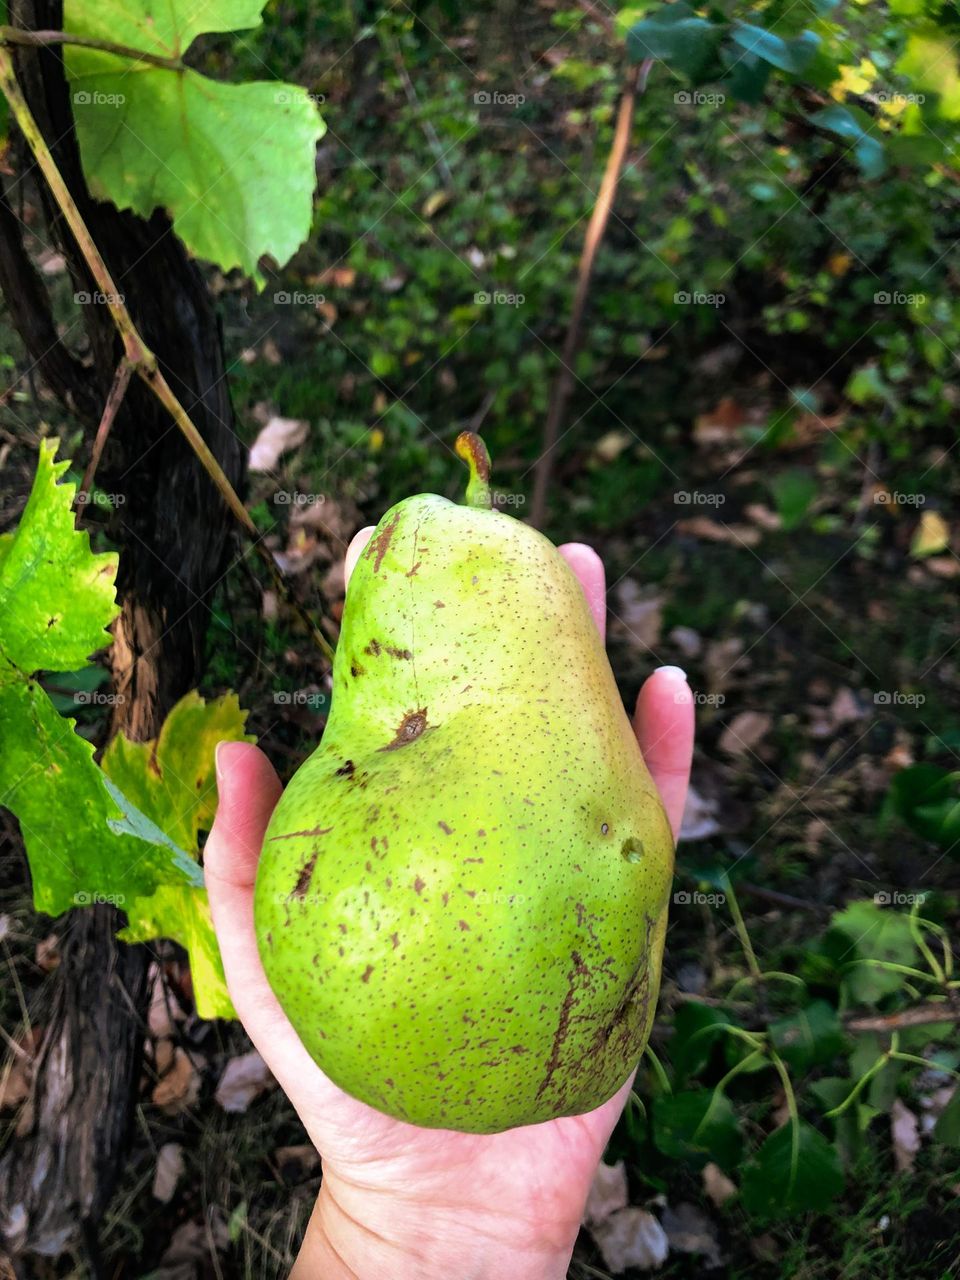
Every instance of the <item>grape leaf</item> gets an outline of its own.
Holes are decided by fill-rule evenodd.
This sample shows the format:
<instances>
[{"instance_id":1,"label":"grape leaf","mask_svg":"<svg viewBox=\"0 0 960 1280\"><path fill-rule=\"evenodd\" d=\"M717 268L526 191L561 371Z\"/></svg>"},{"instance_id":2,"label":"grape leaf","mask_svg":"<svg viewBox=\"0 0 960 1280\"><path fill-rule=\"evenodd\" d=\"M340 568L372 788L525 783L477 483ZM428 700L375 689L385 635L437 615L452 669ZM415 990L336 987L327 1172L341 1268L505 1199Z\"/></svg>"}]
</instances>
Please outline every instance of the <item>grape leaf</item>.
<instances>
[{"instance_id":1,"label":"grape leaf","mask_svg":"<svg viewBox=\"0 0 960 1280\"><path fill-rule=\"evenodd\" d=\"M310 233L315 175L315 147L325 128L314 100L302 89L276 81L232 84L215 81L186 66L180 61L197 35L259 26L263 0L214 0L202 6L175 0L161 6L127 0L66 0L64 25L67 32L125 47L167 61L163 65L93 49L67 46L65 55L84 170L93 194L147 217L159 206L169 211L176 231L193 253L227 270L238 266L262 287L257 261L267 253L282 266Z\"/></svg>"},{"instance_id":2,"label":"grape leaf","mask_svg":"<svg viewBox=\"0 0 960 1280\"><path fill-rule=\"evenodd\" d=\"M55 462L56 442L44 442L30 498L15 532L0 539L0 589L5 606L0 615L0 719L5 731L0 757L0 799L19 819L28 857L36 909L55 916L75 906L110 903L127 911L128 927L119 935L130 942L165 936L178 940L190 951L197 1007L202 1016L232 1016L198 860L199 832L210 827L215 809L214 747L221 738L244 739L244 718L232 693L206 706L196 693L188 695L172 711L155 742L136 744L118 737L104 753L104 770L95 765L92 745L76 733L74 722L61 716L33 673L39 661L45 669L74 669L110 639L105 629L117 612L114 596L115 554L93 554L87 533L75 530L71 508L76 486L56 481L69 464Z\"/></svg>"},{"instance_id":3,"label":"grape leaf","mask_svg":"<svg viewBox=\"0 0 960 1280\"><path fill-rule=\"evenodd\" d=\"M118 557L91 552L87 533L75 530L71 508L76 486L56 483L69 464L55 461L57 441L43 441L32 490L17 530L0 545L0 711L5 746L0 755L0 801L19 818L29 861L36 909L55 916L74 906L103 900L122 905L131 893L151 893L160 882L203 883L196 863L109 784L94 762L92 745L74 732L74 721L62 718L33 674L36 668L73 670L110 640L105 628L117 613L113 590Z\"/></svg>"},{"instance_id":4,"label":"grape leaf","mask_svg":"<svg viewBox=\"0 0 960 1280\"><path fill-rule=\"evenodd\" d=\"M214 763L215 746L221 740L254 741L244 733L246 717L233 693L207 703L194 691L180 700L168 715L156 740L136 743L118 735L103 752L102 769L124 794L132 798L144 815L198 858L200 830L209 830L215 813L217 796ZM198 1014L206 1018L236 1016L226 988L218 945L213 931L205 888L194 885L162 884L153 894L126 902L129 926L119 935L127 941L146 941L160 936L175 939L188 950Z\"/></svg>"},{"instance_id":5,"label":"grape leaf","mask_svg":"<svg viewBox=\"0 0 960 1280\"><path fill-rule=\"evenodd\" d=\"M6 541L0 564L0 598L5 602L0 617L0 649L9 663L28 673L36 670L69 671L85 665L93 652L111 643L106 628L117 614L114 585L117 563L116 553L92 554L87 532L77 531L71 507L76 487L69 483L58 486L57 480L70 465L65 461L55 463L58 440L43 440L32 490L15 534Z\"/></svg>"}]
</instances>

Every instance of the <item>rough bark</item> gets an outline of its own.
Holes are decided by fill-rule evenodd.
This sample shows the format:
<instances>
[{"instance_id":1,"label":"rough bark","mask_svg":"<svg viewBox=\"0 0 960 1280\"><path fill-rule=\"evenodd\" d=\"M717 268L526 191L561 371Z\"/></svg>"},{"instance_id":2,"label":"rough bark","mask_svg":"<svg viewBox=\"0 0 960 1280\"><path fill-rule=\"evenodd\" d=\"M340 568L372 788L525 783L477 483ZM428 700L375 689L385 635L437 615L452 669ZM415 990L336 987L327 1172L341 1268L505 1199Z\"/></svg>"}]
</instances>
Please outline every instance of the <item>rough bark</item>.
<instances>
[{"instance_id":1,"label":"rough bark","mask_svg":"<svg viewBox=\"0 0 960 1280\"><path fill-rule=\"evenodd\" d=\"M70 913L54 1004L37 1061L32 1097L0 1162L0 1228L10 1251L56 1254L81 1233L88 1241L117 1182L136 1098L146 1007L147 949L120 945L113 936L120 917L110 906ZM118 591L122 612L116 624L112 659L118 701L111 730L139 739L153 737L173 703L199 680L210 593L224 572L231 525L227 510L165 411L135 379L113 426L97 475L97 487L118 497L108 532L120 552ZM17 73L39 125L138 326L159 360L164 373L235 487L242 477L242 452L235 436L217 320L205 283L161 214L144 221L92 200L82 178L60 49L21 51ZM7 299L39 373L88 427L91 441L122 350L105 306L81 307L90 356L83 365L56 340L41 294L42 285L26 271L19 224L11 200L0 213L0 271L6 289L19 280L31 290ZM75 244L57 210L41 191L49 237L65 256L77 290L95 291ZM9 20L26 29L60 29L63 6L51 0L13 0Z\"/></svg>"}]
</instances>

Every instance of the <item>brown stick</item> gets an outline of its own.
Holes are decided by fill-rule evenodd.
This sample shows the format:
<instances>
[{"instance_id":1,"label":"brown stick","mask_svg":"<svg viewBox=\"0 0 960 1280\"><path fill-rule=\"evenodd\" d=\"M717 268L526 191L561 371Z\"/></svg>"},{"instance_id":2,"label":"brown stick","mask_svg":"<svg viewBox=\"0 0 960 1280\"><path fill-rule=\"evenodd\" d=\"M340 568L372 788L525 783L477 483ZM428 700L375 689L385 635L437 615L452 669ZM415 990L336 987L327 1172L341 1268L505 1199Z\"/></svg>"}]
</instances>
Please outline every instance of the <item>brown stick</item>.
<instances>
[{"instance_id":1,"label":"brown stick","mask_svg":"<svg viewBox=\"0 0 960 1280\"><path fill-rule=\"evenodd\" d=\"M118 365L96 434L90 459L75 501L78 505L86 503L102 453L117 413L123 400L133 372L133 366L125 357Z\"/></svg>"},{"instance_id":2,"label":"brown stick","mask_svg":"<svg viewBox=\"0 0 960 1280\"><path fill-rule=\"evenodd\" d=\"M896 1013L845 1019L844 1024L847 1030L854 1033L869 1032L889 1033L900 1029L943 1022L951 1022L960 1020L960 1008L949 1004L926 1004L907 1009Z\"/></svg>"},{"instance_id":3,"label":"brown stick","mask_svg":"<svg viewBox=\"0 0 960 1280\"><path fill-rule=\"evenodd\" d=\"M604 236L630 138L637 93L642 91L649 68L646 63L630 70L621 99L614 136L603 177L586 234L579 264L577 286L569 324L561 355L561 365L554 384L544 426L541 449L535 468L530 520L534 527L541 528L545 519L547 498L553 463L552 455L559 438L568 403L574 384L573 365L580 345L583 319L597 252Z\"/></svg>"}]
</instances>

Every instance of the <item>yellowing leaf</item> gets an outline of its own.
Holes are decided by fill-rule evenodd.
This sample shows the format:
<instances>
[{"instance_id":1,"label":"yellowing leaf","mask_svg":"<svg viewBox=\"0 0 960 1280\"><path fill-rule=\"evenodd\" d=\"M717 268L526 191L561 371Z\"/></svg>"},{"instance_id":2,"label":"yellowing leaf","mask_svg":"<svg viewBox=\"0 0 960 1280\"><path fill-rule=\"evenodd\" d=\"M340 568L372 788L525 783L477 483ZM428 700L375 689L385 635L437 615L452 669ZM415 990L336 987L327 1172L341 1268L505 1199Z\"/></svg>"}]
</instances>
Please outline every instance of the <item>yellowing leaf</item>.
<instances>
[{"instance_id":1,"label":"yellowing leaf","mask_svg":"<svg viewBox=\"0 0 960 1280\"><path fill-rule=\"evenodd\" d=\"M946 520L935 511L923 511L911 543L910 552L916 559L934 555L947 549L950 539L950 531Z\"/></svg>"},{"instance_id":2,"label":"yellowing leaf","mask_svg":"<svg viewBox=\"0 0 960 1280\"><path fill-rule=\"evenodd\" d=\"M834 99L843 102L848 95L860 95L868 90L877 77L877 69L869 59L863 58L857 66L849 65L842 65L839 69L840 73L839 78L830 85L829 92Z\"/></svg>"},{"instance_id":3,"label":"yellowing leaf","mask_svg":"<svg viewBox=\"0 0 960 1280\"><path fill-rule=\"evenodd\" d=\"M211 827L217 804L214 753L218 741L254 741L245 731L245 717L233 692L207 703L194 691L183 697L170 712L157 738L148 742L133 742L120 736L113 739L103 754L102 769L116 786L149 819L198 860L200 832ZM158 937L171 937L188 950L198 1014L206 1018L235 1016L227 991L218 947L212 927L206 890L190 884L161 884L150 896L137 896L125 904L129 923L121 936L128 941L145 941Z\"/></svg>"}]
</instances>

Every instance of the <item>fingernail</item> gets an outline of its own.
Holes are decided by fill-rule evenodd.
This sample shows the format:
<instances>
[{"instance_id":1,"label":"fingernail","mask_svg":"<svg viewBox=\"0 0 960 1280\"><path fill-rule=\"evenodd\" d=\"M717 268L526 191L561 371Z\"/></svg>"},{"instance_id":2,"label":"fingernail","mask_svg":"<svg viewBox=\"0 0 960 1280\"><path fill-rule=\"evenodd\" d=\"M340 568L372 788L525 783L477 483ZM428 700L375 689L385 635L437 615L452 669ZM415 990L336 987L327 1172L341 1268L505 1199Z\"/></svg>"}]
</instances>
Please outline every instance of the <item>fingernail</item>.
<instances>
[{"instance_id":1,"label":"fingernail","mask_svg":"<svg viewBox=\"0 0 960 1280\"><path fill-rule=\"evenodd\" d=\"M215 748L215 771L218 785L223 781L223 772L225 761L222 761L222 752L224 747L228 745L226 741L220 741Z\"/></svg>"},{"instance_id":2,"label":"fingernail","mask_svg":"<svg viewBox=\"0 0 960 1280\"><path fill-rule=\"evenodd\" d=\"M663 674L668 675L672 678L677 678L686 681L687 677L685 671L677 665L665 665L656 669L655 674Z\"/></svg>"}]
</instances>

